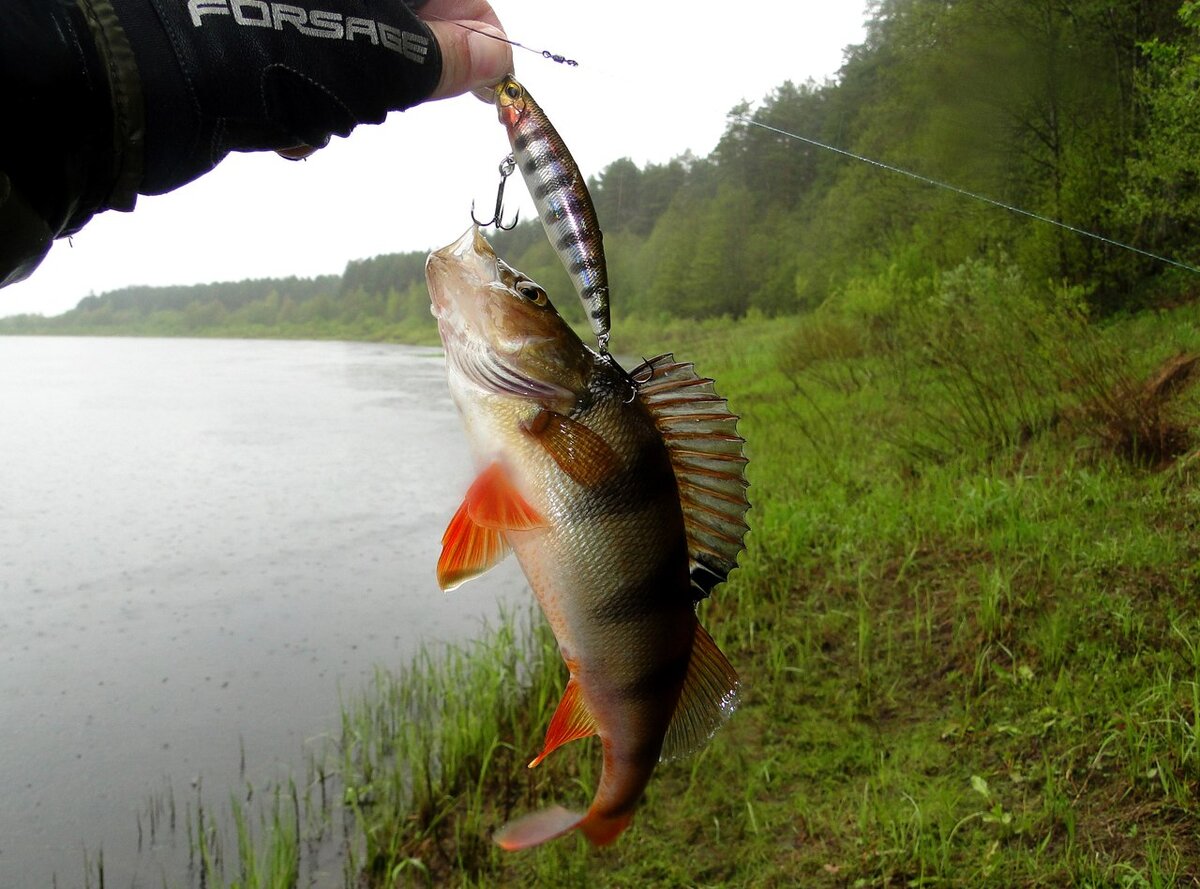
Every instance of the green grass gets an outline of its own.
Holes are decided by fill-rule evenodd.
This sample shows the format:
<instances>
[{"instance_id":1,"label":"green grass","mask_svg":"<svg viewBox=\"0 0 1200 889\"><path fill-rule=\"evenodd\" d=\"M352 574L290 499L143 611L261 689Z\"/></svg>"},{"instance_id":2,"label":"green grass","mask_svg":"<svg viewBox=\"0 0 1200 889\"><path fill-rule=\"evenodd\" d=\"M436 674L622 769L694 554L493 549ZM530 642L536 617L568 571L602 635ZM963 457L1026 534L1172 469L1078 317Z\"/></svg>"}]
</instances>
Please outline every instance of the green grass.
<instances>
[{"instance_id":1,"label":"green grass","mask_svg":"<svg viewBox=\"0 0 1200 889\"><path fill-rule=\"evenodd\" d=\"M541 782L521 772L554 705L546 683L533 697L509 673L504 694L535 727L493 716L473 744L506 755L466 769L475 782L447 790L436 816L413 806L380 818L400 847L395 859L434 882L468 885L1139 885L1177 885L1199 881L1200 623L1196 614L1195 494L1187 462L1155 472L1098 449L1082 426L1054 420L1074 400L1068 379L1077 366L1063 357L1037 406L991 403L993 425L962 421L946 392L962 381L940 379L902 342L894 355L853 348L840 367L786 375L780 353L814 320L754 320L736 326L699 325L672 348L714 376L740 413L750 445L754 532L741 569L701 612L746 681L742 705L730 725L692 762L662 764L631 832L612 848L595 852L575 836L523 854L505 855L486 845L486 835L511 815L556 800L580 805L593 790L596 751L586 744L555 753ZM1194 325L1172 323L1116 325L1089 345L1109 374L1145 374L1174 347L1196 346ZM958 450L912 448L911 438L940 421L953 426ZM943 397L912 410L914 384ZM464 704L477 720L492 698L475 696ZM907 360L908 377L900 380L887 371ZM1003 400L1009 392L989 389L981 397ZM475 666L490 675L494 655Z\"/></svg>"},{"instance_id":2,"label":"green grass","mask_svg":"<svg viewBox=\"0 0 1200 889\"><path fill-rule=\"evenodd\" d=\"M372 886L1175 886L1200 884L1200 493L1191 430L1198 405L1187 388L1128 409L1154 368L1179 349L1200 349L1200 330L1190 307L1092 326L1052 299L980 301L994 285L979 271L973 298L952 306L946 286L923 303L875 305L868 317L838 306L806 318L678 325L625 322L617 349L647 355L670 349L714 378L741 418L751 460L752 530L740 568L700 614L744 679L741 705L731 721L696 758L660 765L631 829L610 849L594 850L574 835L519 855L501 853L489 835L510 817L554 802L584 806L595 788L599 753L593 742L576 742L529 771L565 676L552 640L538 618L528 627L513 617L468 650L423 654L408 670L387 674L345 707L341 745L330 763L349 819L347 881ZM1148 421L1175 429L1186 446L1158 456L1120 444L1112 429L1145 439ZM277 858L306 818L260 819L261 834L286 836L241 852ZM231 885L293 885L256 876ZM944 332L953 325L960 351L949 352Z\"/></svg>"}]
</instances>

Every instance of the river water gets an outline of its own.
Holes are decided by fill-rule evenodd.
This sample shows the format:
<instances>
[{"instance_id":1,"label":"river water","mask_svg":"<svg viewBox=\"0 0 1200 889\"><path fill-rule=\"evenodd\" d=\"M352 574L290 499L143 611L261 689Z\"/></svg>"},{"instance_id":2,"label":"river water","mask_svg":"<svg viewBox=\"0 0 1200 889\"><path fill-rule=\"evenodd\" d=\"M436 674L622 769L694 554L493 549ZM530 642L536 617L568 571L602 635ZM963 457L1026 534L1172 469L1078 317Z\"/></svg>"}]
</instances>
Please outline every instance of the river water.
<instances>
[{"instance_id":1,"label":"river water","mask_svg":"<svg viewBox=\"0 0 1200 889\"><path fill-rule=\"evenodd\" d=\"M184 885L184 875L171 873L179 859L137 851L137 814L168 785L183 804L197 778L218 809L243 780L302 771L305 749L336 730L340 698L364 688L376 666L402 666L421 643L463 640L497 615L501 603L524 600L524 580L512 562L449 595L439 592L433 575L442 532L472 474L463 435L446 391L442 359L432 349L356 343L78 338L0 338L0 889L84 884L84 859L102 851L107 886Z\"/></svg>"}]
</instances>

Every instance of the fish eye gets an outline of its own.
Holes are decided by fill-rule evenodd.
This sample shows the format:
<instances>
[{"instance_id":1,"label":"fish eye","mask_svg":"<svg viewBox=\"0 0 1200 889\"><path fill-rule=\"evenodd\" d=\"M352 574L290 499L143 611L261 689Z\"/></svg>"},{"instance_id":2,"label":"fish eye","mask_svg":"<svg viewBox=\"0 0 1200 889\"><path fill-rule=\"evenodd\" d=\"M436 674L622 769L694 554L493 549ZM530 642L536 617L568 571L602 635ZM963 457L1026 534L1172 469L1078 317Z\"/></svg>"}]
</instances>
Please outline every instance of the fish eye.
<instances>
[{"instance_id":1,"label":"fish eye","mask_svg":"<svg viewBox=\"0 0 1200 889\"><path fill-rule=\"evenodd\" d=\"M533 304L539 306L543 306L547 304L547 297L546 293L542 288L532 281L528 280L520 280L515 283L514 288L517 293Z\"/></svg>"},{"instance_id":2,"label":"fish eye","mask_svg":"<svg viewBox=\"0 0 1200 889\"><path fill-rule=\"evenodd\" d=\"M508 97L513 100L520 98L521 94L521 90L520 86L514 83L510 83L505 87L505 92Z\"/></svg>"}]
</instances>

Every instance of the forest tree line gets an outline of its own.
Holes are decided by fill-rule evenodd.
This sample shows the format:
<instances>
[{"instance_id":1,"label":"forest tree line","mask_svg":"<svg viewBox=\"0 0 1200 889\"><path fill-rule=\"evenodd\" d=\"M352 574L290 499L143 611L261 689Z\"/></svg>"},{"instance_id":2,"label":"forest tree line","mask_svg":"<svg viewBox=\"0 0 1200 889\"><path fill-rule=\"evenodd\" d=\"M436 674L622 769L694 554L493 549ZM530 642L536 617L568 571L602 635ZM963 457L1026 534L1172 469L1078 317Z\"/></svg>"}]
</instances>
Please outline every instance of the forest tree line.
<instances>
[{"instance_id":1,"label":"forest tree line","mask_svg":"<svg viewBox=\"0 0 1200 889\"><path fill-rule=\"evenodd\" d=\"M826 83L784 84L752 108L733 108L736 115L891 164L1188 264L1200 263L1200 0L879 0L872 4L865 41L849 49L838 77ZM891 172L732 118L713 153L639 167L627 158L612 162L589 182L605 236L615 319L794 313L812 309L856 279L879 277L918 283L971 260L1015 263L1027 280L1075 287L1100 312L1186 298L1193 287L1193 273ZM135 287L83 299L75 309L51 320L29 315L0 321L0 332L238 333L422 339L433 334L423 273L425 254L413 252L352 261L341 275L163 288ZM500 255L544 285L565 315L582 320L569 282L535 220L492 238Z\"/></svg>"}]
</instances>

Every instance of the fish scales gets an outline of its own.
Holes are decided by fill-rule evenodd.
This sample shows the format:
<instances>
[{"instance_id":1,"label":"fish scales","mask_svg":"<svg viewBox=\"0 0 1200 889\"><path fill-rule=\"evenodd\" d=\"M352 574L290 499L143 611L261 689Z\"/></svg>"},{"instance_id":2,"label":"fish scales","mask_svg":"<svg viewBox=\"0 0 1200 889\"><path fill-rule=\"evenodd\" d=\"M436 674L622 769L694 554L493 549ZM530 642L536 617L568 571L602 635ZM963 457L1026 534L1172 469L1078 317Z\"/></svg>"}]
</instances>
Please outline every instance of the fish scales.
<instances>
[{"instance_id":1,"label":"fish scales","mask_svg":"<svg viewBox=\"0 0 1200 889\"><path fill-rule=\"evenodd\" d=\"M506 849L527 848L577 828L596 844L610 843L627 825L660 757L699 747L731 711L737 676L697 620L695 607L696 516L683 504L698 497L672 457L663 429L680 417L657 414L613 360L587 348L562 320L539 287L498 260L476 228L454 244L432 254L426 267L434 311L447 353L448 382L481 472L444 536L438 579L447 590L488 568L513 550L555 635L571 676L535 765L561 744L593 734L600 735L604 763L595 797L584 814L555 807L516 820L495 836ZM706 544L715 559L707 587L720 583L740 548L746 500L735 498L725 513L705 500L706 520L722 538L734 537L736 549L719 540ZM698 398L700 425L727 438L727 414L713 419L715 395ZM666 393L683 366L663 361L649 367L646 380ZM713 471L718 494L740 482L740 475ZM691 444L703 445L704 432L692 431ZM687 383L708 393L708 380ZM732 525L721 528L722 513Z\"/></svg>"},{"instance_id":2,"label":"fish scales","mask_svg":"<svg viewBox=\"0 0 1200 889\"><path fill-rule=\"evenodd\" d=\"M575 511L565 511L561 530L525 546L515 545L517 556L538 595L568 664L574 664L573 677L585 691L587 706L606 730L601 735L605 761L591 813L601 825L617 820L633 808L649 780L661 752L662 743L690 654L695 617L686 588L686 566L681 527L676 529L677 546L652 546L651 541L669 539L663 528L674 519L665 500L616 517L602 502L579 504ZM646 545L633 547L611 545L616 540L642 540ZM567 595L568 590L590 589L588 598Z\"/></svg>"},{"instance_id":3,"label":"fish scales","mask_svg":"<svg viewBox=\"0 0 1200 889\"><path fill-rule=\"evenodd\" d=\"M610 328L609 288L602 233L586 182L565 143L543 110L523 86L510 76L495 86L495 99L500 120L508 133L514 157L537 207L540 219L550 242L567 272L587 314L589 323L604 351L608 340Z\"/></svg>"},{"instance_id":4,"label":"fish scales","mask_svg":"<svg viewBox=\"0 0 1200 889\"><path fill-rule=\"evenodd\" d=\"M514 551L558 640L562 654L583 689L590 710L611 730L602 737L606 761L592 810L601 823L621 818L637 802L655 766L691 648L695 617L687 587L687 557L677 502L672 502L673 485L659 497L646 498L639 488L636 462L656 460L640 450L653 447L654 428L648 419L640 430L615 422L612 399L578 418L592 428L613 433L609 443L630 465L597 489L582 493L552 460L518 439L509 443L527 459L512 459L512 465L528 465L518 485L533 507L550 521L548 531L513 541ZM610 365L597 359L595 375L615 374ZM481 434L486 439L503 432L494 428ZM625 619L637 611L645 612L641 620ZM500 424L512 430L517 424L502 420ZM589 591L587 597L570 594L579 590ZM631 509L628 503L641 500L640 507ZM655 607L645 608L648 595Z\"/></svg>"}]
</instances>

